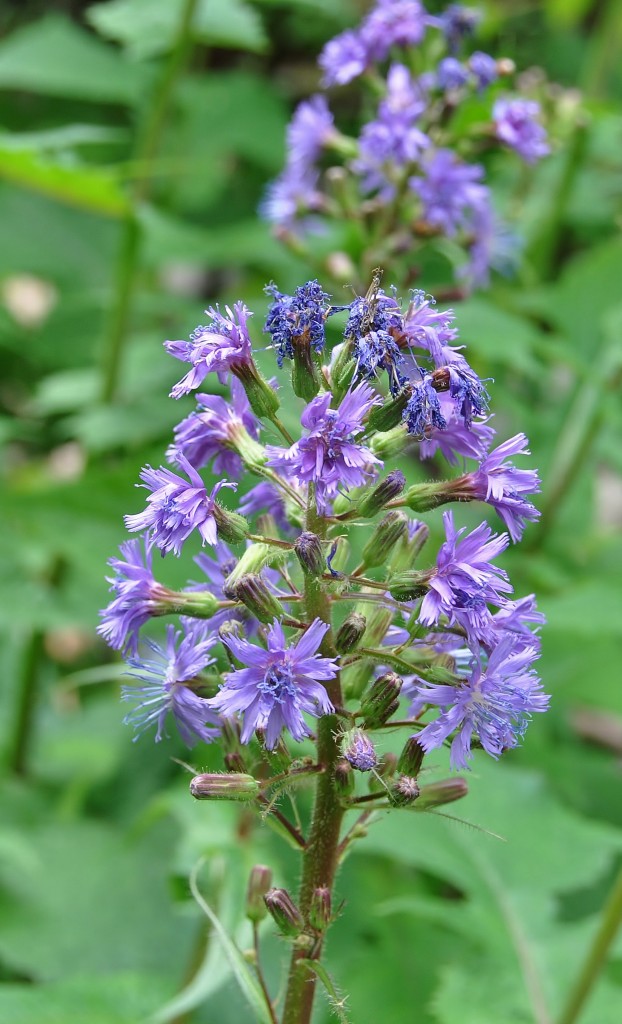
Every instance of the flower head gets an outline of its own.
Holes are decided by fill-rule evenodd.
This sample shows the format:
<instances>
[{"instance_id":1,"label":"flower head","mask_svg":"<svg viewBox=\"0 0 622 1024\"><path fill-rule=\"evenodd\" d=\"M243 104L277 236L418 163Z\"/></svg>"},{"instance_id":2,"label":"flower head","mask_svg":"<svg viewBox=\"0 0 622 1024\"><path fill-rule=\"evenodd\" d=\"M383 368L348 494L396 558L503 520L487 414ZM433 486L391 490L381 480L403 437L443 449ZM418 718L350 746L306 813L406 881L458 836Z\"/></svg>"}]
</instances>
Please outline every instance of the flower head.
<instances>
[{"instance_id":1,"label":"flower head","mask_svg":"<svg viewBox=\"0 0 622 1024\"><path fill-rule=\"evenodd\" d=\"M482 459L489 447L494 436L494 429L487 424L487 420L474 420L467 426L455 403L448 393L440 393L438 397L441 414L445 422L445 427L429 426L420 444L419 453L422 459L432 458L438 450L451 465L456 465L460 458Z\"/></svg>"},{"instance_id":2,"label":"flower head","mask_svg":"<svg viewBox=\"0 0 622 1024\"><path fill-rule=\"evenodd\" d=\"M438 149L422 164L423 176L410 178L410 184L414 191L418 193L423 203L423 217L432 226L438 228L448 235L453 237L459 229L469 228L474 214L484 202L488 203L488 189L481 183L484 173L483 166L463 163L451 149Z\"/></svg>"},{"instance_id":3,"label":"flower head","mask_svg":"<svg viewBox=\"0 0 622 1024\"><path fill-rule=\"evenodd\" d=\"M222 315L218 308L208 308L207 313L211 320L210 325L197 327L188 342L180 341L165 341L165 349L176 358L192 364L192 369L172 388L171 397L178 398L196 389L210 371L222 374L237 367L250 364L252 360L251 342L247 327L247 320L252 314L243 303L237 302L232 309L225 307L227 316Z\"/></svg>"},{"instance_id":4,"label":"flower head","mask_svg":"<svg viewBox=\"0 0 622 1024\"><path fill-rule=\"evenodd\" d=\"M320 512L326 511L328 502L342 489L346 491L366 482L382 464L367 447L357 443L355 438L363 429L363 419L379 398L366 383L362 382L344 396L337 410L330 407L332 396L329 392L320 394L310 402L300 418L308 433L288 449L268 445L268 464L301 484L314 483L317 507Z\"/></svg>"},{"instance_id":5,"label":"flower head","mask_svg":"<svg viewBox=\"0 0 622 1024\"><path fill-rule=\"evenodd\" d=\"M525 470L517 468L507 458L513 455L530 455L525 434L519 433L501 444L486 455L475 472L467 475L468 488L473 498L484 501L491 505L502 519L513 541L521 540L527 522L537 520L540 515L539 510L525 498L526 494L537 493L540 489L540 482L538 474L535 470Z\"/></svg>"},{"instance_id":6,"label":"flower head","mask_svg":"<svg viewBox=\"0 0 622 1024\"><path fill-rule=\"evenodd\" d=\"M270 334L277 353L277 364L282 368L284 357L294 359L296 346L300 344L308 345L314 352L322 352L325 341L325 321L330 312L329 302L330 296L324 291L315 279L296 289L292 296L279 292L274 284L265 289L274 299L267 316L264 331Z\"/></svg>"},{"instance_id":7,"label":"flower head","mask_svg":"<svg viewBox=\"0 0 622 1024\"><path fill-rule=\"evenodd\" d=\"M288 164L297 166L301 172L313 166L324 147L336 133L333 116L330 111L325 96L315 95L299 104L287 129Z\"/></svg>"},{"instance_id":8,"label":"flower head","mask_svg":"<svg viewBox=\"0 0 622 1024\"><path fill-rule=\"evenodd\" d=\"M153 577L151 549L138 539L130 539L120 546L121 558L111 558L108 563L114 570L115 575L106 578L116 596L100 614L102 621L96 630L112 648L136 651L139 631L143 624L160 611L169 594L168 590L160 585Z\"/></svg>"},{"instance_id":9,"label":"flower head","mask_svg":"<svg viewBox=\"0 0 622 1024\"><path fill-rule=\"evenodd\" d=\"M453 768L465 768L471 756L471 743L474 734L487 753L497 759L505 749L515 747L523 735L532 714L547 711L549 699L531 665L539 653L534 647L522 646L516 649L514 636L507 636L492 652L488 658L480 657L472 663L470 675L457 686L420 683L412 710L416 715L427 705L437 705L441 710L439 717L421 730L417 738L426 753L440 746L452 733L456 733L451 745L451 764Z\"/></svg>"},{"instance_id":10,"label":"flower head","mask_svg":"<svg viewBox=\"0 0 622 1024\"><path fill-rule=\"evenodd\" d=\"M142 513L124 516L127 528L132 532L148 531L150 541L164 552L173 551L176 555L180 555L183 544L196 528L205 542L213 546L217 539L217 527L215 514L217 493L223 487L236 488L236 484L218 480L209 495L200 476L183 455L178 454L177 463L186 473L191 483L163 466L157 469L147 466L142 470L140 475L145 487L152 492L147 499L147 506Z\"/></svg>"},{"instance_id":11,"label":"flower head","mask_svg":"<svg viewBox=\"0 0 622 1024\"><path fill-rule=\"evenodd\" d=\"M387 167L398 167L417 161L422 153L430 144L429 137L415 124L425 108L425 101L422 92L413 81L406 66L395 64L390 68L387 78L387 95L380 104L377 118L364 126L360 139L359 156L353 164L354 170L363 177L363 186L366 191L380 189L382 196L389 199L395 189L386 173Z\"/></svg>"},{"instance_id":12,"label":"flower head","mask_svg":"<svg viewBox=\"0 0 622 1024\"><path fill-rule=\"evenodd\" d=\"M243 471L243 462L234 450L236 438L242 432L256 439L259 433L257 420L251 411L242 383L234 377L231 381L231 400L217 395L201 394L196 395L199 408L175 427L174 442L167 451L167 458L172 462L177 462L180 453L197 469L206 465L213 459L213 470L215 474L239 479Z\"/></svg>"},{"instance_id":13,"label":"flower head","mask_svg":"<svg viewBox=\"0 0 622 1024\"><path fill-rule=\"evenodd\" d=\"M550 152L546 132L539 120L540 106L536 101L518 98L514 99L498 99L493 107L493 119L496 136L509 147L517 152L526 163L535 163Z\"/></svg>"},{"instance_id":14,"label":"flower head","mask_svg":"<svg viewBox=\"0 0 622 1024\"><path fill-rule=\"evenodd\" d=\"M123 721L136 727L136 738L153 724L157 724L156 743L163 738L167 715L171 713L180 734L187 746L193 746L197 739L210 742L219 735L220 718L211 708L208 701L198 696L191 685L201 671L214 661L210 653L218 638L213 636L206 639L191 628L177 632L172 625L167 625L166 646L161 646L149 639L146 643L156 657L149 659L132 658L129 662L132 669L131 675L142 681L142 685L123 686L122 700L135 702L136 706Z\"/></svg>"},{"instance_id":15,"label":"flower head","mask_svg":"<svg viewBox=\"0 0 622 1024\"><path fill-rule=\"evenodd\" d=\"M487 523L482 523L468 535L465 528L455 529L452 511L445 511L443 515L446 538L439 551L435 569L431 570L427 582L428 590L422 602L418 620L429 626L437 622L441 614L446 614L451 623L460 615L461 624L467 625L470 617L476 622L487 603L502 604L502 595L511 592L512 588L505 571L490 562L507 547L509 540L507 534L493 535Z\"/></svg>"},{"instance_id":16,"label":"flower head","mask_svg":"<svg viewBox=\"0 0 622 1024\"><path fill-rule=\"evenodd\" d=\"M266 747L273 750L284 727L298 741L309 735L310 731L302 713L307 713L315 717L333 712L333 707L322 681L333 679L337 671L337 662L316 653L329 626L316 618L295 645L288 645L280 624L276 619L267 632L267 650L233 636L227 638L226 643L234 656L246 667L227 673L224 685L217 695L209 701L210 706L228 716L240 713L244 719L241 735L242 743L248 743L256 729L264 729Z\"/></svg>"},{"instance_id":17,"label":"flower head","mask_svg":"<svg viewBox=\"0 0 622 1024\"><path fill-rule=\"evenodd\" d=\"M323 71L323 85L328 86L346 84L363 73L370 64L384 60L394 46L410 46L418 44L424 37L429 20L419 0L379 0L357 30L349 30L339 35L327 43L319 58L319 64Z\"/></svg>"}]
</instances>

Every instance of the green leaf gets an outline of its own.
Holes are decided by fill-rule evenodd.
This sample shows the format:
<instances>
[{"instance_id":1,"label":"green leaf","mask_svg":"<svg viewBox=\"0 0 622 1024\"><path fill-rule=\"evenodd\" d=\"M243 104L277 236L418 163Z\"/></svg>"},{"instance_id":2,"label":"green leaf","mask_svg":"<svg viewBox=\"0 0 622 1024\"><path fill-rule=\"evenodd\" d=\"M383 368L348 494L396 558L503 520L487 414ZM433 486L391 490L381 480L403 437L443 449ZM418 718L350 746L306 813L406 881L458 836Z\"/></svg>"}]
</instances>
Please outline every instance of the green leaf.
<instances>
[{"instance_id":1,"label":"green leaf","mask_svg":"<svg viewBox=\"0 0 622 1024\"><path fill-rule=\"evenodd\" d=\"M170 0L165 4L154 3L150 0L109 0L109 2L95 4L87 10L87 19L103 35L124 45L134 60L142 60L165 53L175 44L185 0ZM192 24L192 35L196 40L212 46L260 52L267 48L267 42L258 13L242 0L199 0Z\"/></svg>"},{"instance_id":2,"label":"green leaf","mask_svg":"<svg viewBox=\"0 0 622 1024\"><path fill-rule=\"evenodd\" d=\"M144 1019L165 995L169 986L161 973L146 974L123 971L112 974L94 974L63 979L37 986L30 985L0 984L0 1018L12 1024L100 1024L136 1024Z\"/></svg>"},{"instance_id":3,"label":"green leaf","mask_svg":"<svg viewBox=\"0 0 622 1024\"><path fill-rule=\"evenodd\" d=\"M132 104L138 99L145 81L144 70L125 61L122 55L76 25L66 17L56 14L49 14L31 24L15 30L0 43L0 87L23 90L51 96L69 97L87 101Z\"/></svg>"},{"instance_id":4,"label":"green leaf","mask_svg":"<svg viewBox=\"0 0 622 1024\"><path fill-rule=\"evenodd\" d=\"M102 168L42 156L39 152L5 148L0 140L0 177L54 199L82 209L115 218L120 218L129 213L130 208L127 198L118 183L118 177L115 172Z\"/></svg>"}]
</instances>

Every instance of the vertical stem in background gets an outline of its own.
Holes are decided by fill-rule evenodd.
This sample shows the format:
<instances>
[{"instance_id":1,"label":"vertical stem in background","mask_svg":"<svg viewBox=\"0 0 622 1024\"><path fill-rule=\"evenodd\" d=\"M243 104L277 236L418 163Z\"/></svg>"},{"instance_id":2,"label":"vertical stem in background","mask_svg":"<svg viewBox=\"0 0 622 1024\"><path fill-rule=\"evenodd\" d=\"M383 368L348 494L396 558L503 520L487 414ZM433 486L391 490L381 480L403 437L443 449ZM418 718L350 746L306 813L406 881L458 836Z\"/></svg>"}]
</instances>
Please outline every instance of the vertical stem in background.
<instances>
[{"instance_id":1,"label":"vertical stem in background","mask_svg":"<svg viewBox=\"0 0 622 1024\"><path fill-rule=\"evenodd\" d=\"M136 217L137 205L148 198L152 177L152 164L158 149L175 85L187 62L192 46L191 28L198 0L185 0L172 50L153 92L147 113L135 147L134 157L139 169L132 191L132 211L127 217L123 225L116 267L115 297L104 343L101 398L107 404L114 402L117 393L123 351L127 336L140 255L140 230Z\"/></svg>"},{"instance_id":2,"label":"vertical stem in background","mask_svg":"<svg viewBox=\"0 0 622 1024\"><path fill-rule=\"evenodd\" d=\"M575 985L559 1018L558 1024L574 1024L579 1018L585 1002L599 977L605 964L608 951L622 923L622 868L619 873L604 908L599 928Z\"/></svg>"},{"instance_id":3,"label":"vertical stem in background","mask_svg":"<svg viewBox=\"0 0 622 1024\"><path fill-rule=\"evenodd\" d=\"M12 746L9 757L9 768L14 774L23 776L27 774L29 748L36 705L38 679L41 663L41 656L43 649L43 632L34 629L26 637L23 644L17 680L18 688L17 707Z\"/></svg>"},{"instance_id":4,"label":"vertical stem in background","mask_svg":"<svg viewBox=\"0 0 622 1024\"><path fill-rule=\"evenodd\" d=\"M332 891L338 860L338 849L343 811L334 784L334 766L340 752L336 737L338 722L336 716L327 715L318 720L317 761L323 765L325 770L318 778L311 828L303 858L303 866L299 905L305 923L307 923L315 888L325 887ZM283 1015L283 1024L310 1024L316 981L316 976L308 971L304 963L309 956L309 950L295 947L292 954ZM319 580L307 576L305 584L305 602L308 621L318 618L330 623L330 600L323 590ZM324 540L327 522L317 516L313 507L315 495L311 495L306 527ZM333 682L328 681L325 686L334 705L340 705L342 701L340 682L338 677ZM332 657L336 654L330 629L324 638L321 649L323 655ZM319 959L322 950L319 940L313 951L313 957Z\"/></svg>"}]
</instances>

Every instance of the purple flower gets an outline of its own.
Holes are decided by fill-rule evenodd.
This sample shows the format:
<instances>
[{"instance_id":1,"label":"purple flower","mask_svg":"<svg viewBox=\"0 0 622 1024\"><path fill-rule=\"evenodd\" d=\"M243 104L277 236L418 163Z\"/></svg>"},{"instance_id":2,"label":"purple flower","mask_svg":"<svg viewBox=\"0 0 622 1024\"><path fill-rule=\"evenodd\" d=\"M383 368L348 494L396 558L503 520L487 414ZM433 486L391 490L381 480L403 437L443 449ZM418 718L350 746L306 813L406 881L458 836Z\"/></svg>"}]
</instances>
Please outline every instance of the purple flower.
<instances>
[{"instance_id":1,"label":"purple flower","mask_svg":"<svg viewBox=\"0 0 622 1024\"><path fill-rule=\"evenodd\" d=\"M174 428L175 443L167 450L167 459L177 463L179 454L183 455L197 470L213 460L213 473L240 479L244 464L235 450L236 438L246 433L256 440L259 432L257 421L251 411L243 386L235 377L231 379L231 400L216 395L200 394L196 395L199 408Z\"/></svg>"},{"instance_id":2,"label":"purple flower","mask_svg":"<svg viewBox=\"0 0 622 1024\"><path fill-rule=\"evenodd\" d=\"M193 559L206 578L208 583L194 583L187 588L187 592L195 592L208 591L220 601L230 600L230 594L225 592L225 582L238 564L239 555L234 554L226 543L218 541L214 549L215 559L202 552ZM224 608L212 615L207 624L212 635L216 634L224 622L233 620L243 622L249 635L256 633L260 623L250 613L247 608L240 606ZM260 573L261 577L273 593L278 593L276 586L279 576L277 571L267 568ZM187 617L182 619L183 622L193 621L196 629L200 628L196 621Z\"/></svg>"},{"instance_id":3,"label":"purple flower","mask_svg":"<svg viewBox=\"0 0 622 1024\"><path fill-rule=\"evenodd\" d=\"M412 713L417 714L428 704L437 705L441 710L439 717L420 731L416 737L426 753L441 746L451 734L455 733L451 746L451 766L458 769L465 768L471 756L471 743L474 734L486 752L497 759L505 749L515 747L523 736L532 714L547 711L549 696L542 692L542 684L530 665L539 655L535 647L525 646L516 649L515 638L509 635L492 652L487 659L477 658L472 664L470 676L457 686L420 684Z\"/></svg>"},{"instance_id":4,"label":"purple flower","mask_svg":"<svg viewBox=\"0 0 622 1024\"><path fill-rule=\"evenodd\" d=\"M252 360L251 342L247 327L247 320L252 314L243 303L237 302L232 309L225 307L227 316L223 316L217 308L210 308L206 311L212 322L209 326L198 326L192 334L190 341L166 341L164 345L167 351L177 359L192 364L192 369L172 388L171 397L178 398L197 388L209 372L216 372L222 375L227 371L250 364Z\"/></svg>"},{"instance_id":5,"label":"purple flower","mask_svg":"<svg viewBox=\"0 0 622 1024\"><path fill-rule=\"evenodd\" d=\"M303 172L314 165L322 150L336 134L334 119L324 96L315 95L299 104L287 129L287 163L296 166Z\"/></svg>"},{"instance_id":6,"label":"purple flower","mask_svg":"<svg viewBox=\"0 0 622 1024\"><path fill-rule=\"evenodd\" d=\"M312 280L297 289L292 297L278 291L275 285L268 285L265 290L274 300L268 312L264 330L271 335L272 341L277 351L277 363L281 368L285 357L293 359L297 343L307 344L317 353L323 351L325 340L325 321L330 312L329 295L322 290L317 280Z\"/></svg>"},{"instance_id":7,"label":"purple flower","mask_svg":"<svg viewBox=\"0 0 622 1024\"><path fill-rule=\"evenodd\" d=\"M348 30L335 37L326 44L319 58L318 62L323 72L322 84L327 87L346 84L363 73L370 61L367 48L357 32Z\"/></svg>"},{"instance_id":8,"label":"purple flower","mask_svg":"<svg viewBox=\"0 0 622 1024\"><path fill-rule=\"evenodd\" d=\"M247 667L230 672L225 676L225 684L216 696L209 701L210 706L228 716L240 713L244 716L241 738L243 743L248 743L256 729L265 729L265 746L272 750L276 745L283 728L287 729L297 741L311 734L302 712L315 716L331 713L334 709L322 682L334 678L337 671L337 662L316 653L329 626L317 618L294 646L288 646L280 623L276 619L267 632L267 650L233 636L227 637L226 642L234 657Z\"/></svg>"},{"instance_id":9,"label":"purple flower","mask_svg":"<svg viewBox=\"0 0 622 1024\"><path fill-rule=\"evenodd\" d=\"M106 578L116 596L100 614L102 621L96 630L112 648L119 649L127 648L135 654L137 647L139 630L145 622L159 613L171 593L153 578L151 550L139 539L131 539L120 545L121 558L111 558L108 563L114 569L115 575Z\"/></svg>"},{"instance_id":10,"label":"purple flower","mask_svg":"<svg viewBox=\"0 0 622 1024\"><path fill-rule=\"evenodd\" d=\"M166 627L166 644L164 648L148 638L146 642L156 657L152 659L132 658L129 663L133 670L130 674L143 682L141 686L123 686L122 700L136 702L136 707L124 718L124 723L134 725L138 733L134 738L157 722L156 743L162 739L168 713L172 714L181 737L187 746L193 746L197 739L210 742L219 735L220 717L213 712L208 701L198 696L192 688L192 683L201 671L215 661L209 654L218 637L203 638L192 629L177 632L171 624Z\"/></svg>"},{"instance_id":11,"label":"purple flower","mask_svg":"<svg viewBox=\"0 0 622 1024\"><path fill-rule=\"evenodd\" d=\"M481 17L479 11L457 4L451 4L436 18L430 19L431 23L440 28L445 35L449 48L453 52L458 48L462 40L473 33Z\"/></svg>"},{"instance_id":12,"label":"purple flower","mask_svg":"<svg viewBox=\"0 0 622 1024\"><path fill-rule=\"evenodd\" d=\"M371 771L378 763L376 751L368 735L363 730L356 728L345 733L342 744L343 757L357 770L363 772Z\"/></svg>"},{"instance_id":13,"label":"purple flower","mask_svg":"<svg viewBox=\"0 0 622 1024\"><path fill-rule=\"evenodd\" d=\"M243 516L248 517L264 512L272 515L278 527L286 532L292 529L286 514L286 508L281 491L273 484L267 481L262 481L253 487L240 498L239 511Z\"/></svg>"},{"instance_id":14,"label":"purple flower","mask_svg":"<svg viewBox=\"0 0 622 1024\"><path fill-rule=\"evenodd\" d=\"M445 424L443 428L430 426L420 444L419 453L422 459L429 459L439 450L447 461L452 465L456 465L459 458L469 458L482 460L494 437L494 429L488 425L486 420L474 421L468 426L458 412L455 404L447 392L438 395L440 408Z\"/></svg>"},{"instance_id":15,"label":"purple flower","mask_svg":"<svg viewBox=\"0 0 622 1024\"><path fill-rule=\"evenodd\" d=\"M420 290L414 290L411 295L411 300L404 316L403 331L411 345L427 350L436 367L444 366L455 357L455 349L449 344L458 337L458 330L451 326L455 318L453 310L440 311L435 308L436 300Z\"/></svg>"},{"instance_id":16,"label":"purple flower","mask_svg":"<svg viewBox=\"0 0 622 1024\"><path fill-rule=\"evenodd\" d=\"M467 84L469 77L468 70L460 61L453 57L447 57L439 62L436 76L438 85L442 90L456 90Z\"/></svg>"},{"instance_id":17,"label":"purple flower","mask_svg":"<svg viewBox=\"0 0 622 1024\"><path fill-rule=\"evenodd\" d=\"M529 455L528 441L524 433L519 433L494 449L485 457L476 471L466 476L465 483L473 498L484 501L491 505L502 519L513 541L516 542L521 539L527 521L536 521L539 517L541 512L531 503L523 495L537 493L540 489L540 481L537 471L519 469L506 459L512 455Z\"/></svg>"},{"instance_id":18,"label":"purple flower","mask_svg":"<svg viewBox=\"0 0 622 1024\"><path fill-rule=\"evenodd\" d=\"M190 484L183 478L163 467L154 470L150 465L144 468L140 475L145 487L153 492L147 498L147 506L142 513L124 516L126 526L131 532L148 531L150 541L164 552L172 551L179 556L184 542L194 530L198 530L204 542L213 545L217 539L217 527L214 513L217 493L223 487L236 488L236 484L218 480L209 495L200 476L183 455L179 454L176 461L190 479Z\"/></svg>"},{"instance_id":19,"label":"purple flower","mask_svg":"<svg viewBox=\"0 0 622 1024\"><path fill-rule=\"evenodd\" d=\"M423 177L414 177L410 179L410 185L419 195L423 204L423 217L429 224L442 230L446 234L453 237L459 229L467 229L471 224L474 211L478 210L484 202L488 203L488 189L480 183L484 173L483 166L464 164L451 149L439 149L428 160L423 162Z\"/></svg>"},{"instance_id":20,"label":"purple flower","mask_svg":"<svg viewBox=\"0 0 622 1024\"><path fill-rule=\"evenodd\" d=\"M317 510L324 513L328 503L338 492L362 485L382 464L367 447L356 443L354 439L363 429L363 418L378 401L378 397L364 381L344 396L337 410L330 408L331 393L320 394L309 403L301 417L301 423L309 433L287 449L267 445L268 464L301 484L315 484Z\"/></svg>"},{"instance_id":21,"label":"purple flower","mask_svg":"<svg viewBox=\"0 0 622 1024\"><path fill-rule=\"evenodd\" d=\"M359 143L360 156L353 164L354 171L363 176L363 188L368 192L379 188L383 197L390 198L395 190L391 180L391 170L417 161L430 142L426 134L416 126L416 122L425 109L425 99L405 66L397 64L390 68L387 78L387 95L379 106L377 118L364 126Z\"/></svg>"},{"instance_id":22,"label":"purple flower","mask_svg":"<svg viewBox=\"0 0 622 1024\"><path fill-rule=\"evenodd\" d=\"M319 64L323 71L323 86L344 85L362 74L371 63L385 60L393 46L408 47L419 43L423 38L430 20L418 0L379 0L357 30L349 30L339 35L327 43L319 58Z\"/></svg>"},{"instance_id":23,"label":"purple flower","mask_svg":"<svg viewBox=\"0 0 622 1024\"><path fill-rule=\"evenodd\" d=\"M539 121L540 105L535 101L519 98L515 99L500 99L495 102L493 109L493 121L497 138L516 151L526 163L534 163L549 153L546 131Z\"/></svg>"},{"instance_id":24,"label":"purple flower","mask_svg":"<svg viewBox=\"0 0 622 1024\"><path fill-rule=\"evenodd\" d=\"M427 593L423 599L418 619L427 626L437 623L441 615L445 614L451 622L459 615L461 625L469 625L464 619L478 620L486 603L502 604L502 595L513 591L506 572L498 567L491 564L491 560L504 551L510 541L507 534L493 535L488 525L483 523L470 533L464 536L466 527L456 531L451 510L443 513L446 538L439 551L435 569L429 571L427 582ZM459 614L464 611L465 617Z\"/></svg>"},{"instance_id":25,"label":"purple flower","mask_svg":"<svg viewBox=\"0 0 622 1024\"><path fill-rule=\"evenodd\" d=\"M290 229L299 221L302 214L322 208L323 198L317 187L319 175L315 170L301 170L296 164L287 164L282 174L268 186L266 193L259 207L260 214L265 219L282 227Z\"/></svg>"},{"instance_id":26,"label":"purple flower","mask_svg":"<svg viewBox=\"0 0 622 1024\"><path fill-rule=\"evenodd\" d=\"M517 642L519 637L526 643L535 648L539 647L540 639L536 631L531 629L532 624L538 627L546 623L546 616L537 610L535 595L531 595L512 601L508 600L504 602L498 612L491 617L493 627L497 632L499 637L503 637L508 632L515 634Z\"/></svg>"},{"instance_id":27,"label":"purple flower","mask_svg":"<svg viewBox=\"0 0 622 1024\"><path fill-rule=\"evenodd\" d=\"M468 61L469 68L475 79L477 89L481 92L498 78L498 73L497 62L492 56L480 51L475 51L470 57Z\"/></svg>"}]
</instances>

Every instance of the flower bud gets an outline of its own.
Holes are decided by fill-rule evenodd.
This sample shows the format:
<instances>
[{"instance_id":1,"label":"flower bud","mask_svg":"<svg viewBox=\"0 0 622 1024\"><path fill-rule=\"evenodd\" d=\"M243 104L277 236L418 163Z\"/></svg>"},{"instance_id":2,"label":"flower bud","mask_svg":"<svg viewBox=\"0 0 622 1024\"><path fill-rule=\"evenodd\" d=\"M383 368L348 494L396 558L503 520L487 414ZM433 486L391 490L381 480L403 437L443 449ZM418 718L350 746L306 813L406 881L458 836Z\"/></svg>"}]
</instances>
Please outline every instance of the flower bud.
<instances>
[{"instance_id":1,"label":"flower bud","mask_svg":"<svg viewBox=\"0 0 622 1024\"><path fill-rule=\"evenodd\" d=\"M277 393L261 375L255 363L253 361L240 365L232 366L232 370L242 383L252 410L257 417L270 419L278 410L280 403Z\"/></svg>"},{"instance_id":2,"label":"flower bud","mask_svg":"<svg viewBox=\"0 0 622 1024\"><path fill-rule=\"evenodd\" d=\"M401 536L407 530L408 518L404 513L397 510L390 510L377 525L363 549L362 560L366 567L373 567L386 564L393 549Z\"/></svg>"},{"instance_id":3,"label":"flower bud","mask_svg":"<svg viewBox=\"0 0 622 1024\"><path fill-rule=\"evenodd\" d=\"M359 728L354 728L344 733L341 745L342 753L344 757L354 769L363 772L369 771L377 765L377 756L373 745L367 734Z\"/></svg>"},{"instance_id":4,"label":"flower bud","mask_svg":"<svg viewBox=\"0 0 622 1024\"><path fill-rule=\"evenodd\" d=\"M192 796L199 800L220 800L249 801L255 799L259 792L259 784L253 777L245 774L236 773L232 774L202 774L193 778L190 783L190 791Z\"/></svg>"},{"instance_id":5,"label":"flower bud","mask_svg":"<svg viewBox=\"0 0 622 1024\"><path fill-rule=\"evenodd\" d=\"M272 880L272 872L270 868L263 865L255 865L251 870L248 883L246 899L246 917L255 923L259 923L268 914L264 899L270 888Z\"/></svg>"},{"instance_id":6,"label":"flower bud","mask_svg":"<svg viewBox=\"0 0 622 1024\"><path fill-rule=\"evenodd\" d=\"M400 495L405 487L405 477L401 471L396 470L389 473L386 478L360 498L357 503L357 511L360 516L370 517L376 515L387 503Z\"/></svg>"},{"instance_id":7,"label":"flower bud","mask_svg":"<svg viewBox=\"0 0 622 1024\"><path fill-rule=\"evenodd\" d=\"M245 574L235 585L234 590L235 598L244 604L255 617L264 623L272 623L275 618L280 619L284 614L284 610L280 602L270 591L263 577L257 574Z\"/></svg>"},{"instance_id":8,"label":"flower bud","mask_svg":"<svg viewBox=\"0 0 622 1024\"><path fill-rule=\"evenodd\" d=\"M389 799L392 805L396 807L406 806L414 802L420 796L420 789L416 779L406 775L402 775L393 785L389 791Z\"/></svg>"},{"instance_id":9,"label":"flower bud","mask_svg":"<svg viewBox=\"0 0 622 1024\"><path fill-rule=\"evenodd\" d=\"M426 524L419 520L409 520L407 531L401 537L392 554L389 565L390 571L395 572L412 569L418 555L429 537L429 529Z\"/></svg>"},{"instance_id":10,"label":"flower bud","mask_svg":"<svg viewBox=\"0 0 622 1024\"><path fill-rule=\"evenodd\" d=\"M355 649L360 642L366 630L367 620L365 616L359 612L353 611L346 618L340 626L335 635L335 648L339 654L345 654Z\"/></svg>"},{"instance_id":11,"label":"flower bud","mask_svg":"<svg viewBox=\"0 0 622 1024\"><path fill-rule=\"evenodd\" d=\"M418 776L425 754L424 750L419 743L417 735L412 735L407 741L399 758L397 767L400 772L405 775L414 778Z\"/></svg>"},{"instance_id":12,"label":"flower bud","mask_svg":"<svg viewBox=\"0 0 622 1024\"><path fill-rule=\"evenodd\" d=\"M419 802L417 806L417 810L423 810L439 806L459 800L468 794L468 785L465 779L461 777L457 777L440 781L421 787Z\"/></svg>"},{"instance_id":13,"label":"flower bud","mask_svg":"<svg viewBox=\"0 0 622 1024\"><path fill-rule=\"evenodd\" d=\"M250 544L243 553L235 567L225 580L224 589L225 596L235 599L235 584L244 576L249 573L259 573L264 567L277 565L287 560L291 553L290 550L259 542Z\"/></svg>"},{"instance_id":14,"label":"flower bud","mask_svg":"<svg viewBox=\"0 0 622 1024\"><path fill-rule=\"evenodd\" d=\"M424 595L428 589L426 585L427 576L426 573L414 570L397 573L388 579L387 587L392 597L399 601L407 601L415 599Z\"/></svg>"},{"instance_id":15,"label":"flower bud","mask_svg":"<svg viewBox=\"0 0 622 1024\"><path fill-rule=\"evenodd\" d=\"M334 770L334 782L337 793L342 796L348 796L353 792L354 786L354 772L351 765L345 758L341 758L336 762Z\"/></svg>"},{"instance_id":16,"label":"flower bud","mask_svg":"<svg viewBox=\"0 0 622 1024\"><path fill-rule=\"evenodd\" d=\"M293 360L291 380L294 394L307 402L311 401L319 392L321 384L318 373L318 369L315 363L308 338L303 335L293 339Z\"/></svg>"},{"instance_id":17,"label":"flower bud","mask_svg":"<svg viewBox=\"0 0 622 1024\"><path fill-rule=\"evenodd\" d=\"M401 393L373 409L369 416L368 425L370 429L378 431L387 431L398 425L402 418L403 413L410 397L409 391L406 387Z\"/></svg>"},{"instance_id":18,"label":"flower bud","mask_svg":"<svg viewBox=\"0 0 622 1024\"><path fill-rule=\"evenodd\" d=\"M237 513L227 510L217 502L214 503L213 513L217 528L219 538L228 543L239 543L245 539L248 535L249 529L247 521L244 517Z\"/></svg>"},{"instance_id":19,"label":"flower bud","mask_svg":"<svg viewBox=\"0 0 622 1024\"><path fill-rule=\"evenodd\" d=\"M154 614L160 615L173 613L186 615L199 618L211 618L219 608L218 598L208 591L191 591L174 592L170 591L167 598Z\"/></svg>"},{"instance_id":20,"label":"flower bud","mask_svg":"<svg viewBox=\"0 0 622 1024\"><path fill-rule=\"evenodd\" d=\"M299 935L303 929L304 923L300 912L293 902L288 892L283 889L273 888L268 890L264 896L265 907L273 918L282 934L291 937Z\"/></svg>"},{"instance_id":21,"label":"flower bud","mask_svg":"<svg viewBox=\"0 0 622 1024\"><path fill-rule=\"evenodd\" d=\"M413 485L406 492L404 499L406 506L415 512L419 513L433 510L442 504L451 499L446 493L447 485L446 481L437 483L429 483Z\"/></svg>"},{"instance_id":22,"label":"flower bud","mask_svg":"<svg viewBox=\"0 0 622 1024\"><path fill-rule=\"evenodd\" d=\"M331 893L328 887L323 886L317 888L313 891L309 915L309 921L313 929L320 933L324 932L330 924L332 919L331 908Z\"/></svg>"},{"instance_id":23,"label":"flower bud","mask_svg":"<svg viewBox=\"0 0 622 1024\"><path fill-rule=\"evenodd\" d=\"M370 439L369 446L373 453L384 462L395 458L403 453L410 441L410 437L405 424L401 424L389 430L375 433Z\"/></svg>"},{"instance_id":24,"label":"flower bud","mask_svg":"<svg viewBox=\"0 0 622 1024\"><path fill-rule=\"evenodd\" d=\"M297 539L294 545L294 550L297 557L305 574L316 577L321 576L326 570L326 562L321 541L315 534L309 531L304 531Z\"/></svg>"},{"instance_id":25,"label":"flower bud","mask_svg":"<svg viewBox=\"0 0 622 1024\"><path fill-rule=\"evenodd\" d=\"M374 681L362 700L361 707L364 728L373 729L385 723L397 709L399 702L399 695L404 681L394 672L389 672Z\"/></svg>"}]
</instances>

